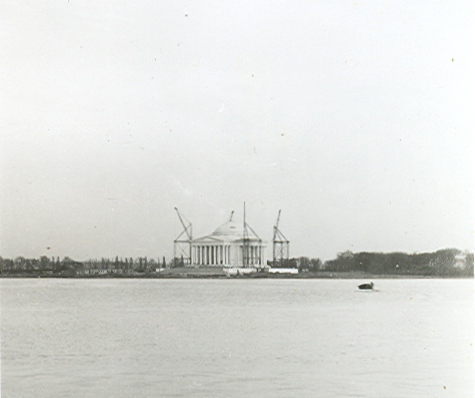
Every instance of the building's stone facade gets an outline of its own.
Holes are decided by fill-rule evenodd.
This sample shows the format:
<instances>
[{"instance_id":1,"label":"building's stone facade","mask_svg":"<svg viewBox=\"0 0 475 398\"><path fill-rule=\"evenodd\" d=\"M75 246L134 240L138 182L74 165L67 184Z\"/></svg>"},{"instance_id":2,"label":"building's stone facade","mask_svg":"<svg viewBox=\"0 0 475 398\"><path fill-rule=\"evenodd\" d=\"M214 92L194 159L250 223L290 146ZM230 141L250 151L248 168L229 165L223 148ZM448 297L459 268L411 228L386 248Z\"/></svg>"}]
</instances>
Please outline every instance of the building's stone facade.
<instances>
[{"instance_id":1,"label":"building's stone facade","mask_svg":"<svg viewBox=\"0 0 475 398\"><path fill-rule=\"evenodd\" d=\"M210 235L199 238L192 241L191 255L193 265L202 266L241 267L247 267L260 268L266 266L265 243L248 228L248 233L245 240L244 235L243 227L239 227L234 221L229 221L217 229ZM245 256L244 246L247 248L247 255Z\"/></svg>"}]
</instances>

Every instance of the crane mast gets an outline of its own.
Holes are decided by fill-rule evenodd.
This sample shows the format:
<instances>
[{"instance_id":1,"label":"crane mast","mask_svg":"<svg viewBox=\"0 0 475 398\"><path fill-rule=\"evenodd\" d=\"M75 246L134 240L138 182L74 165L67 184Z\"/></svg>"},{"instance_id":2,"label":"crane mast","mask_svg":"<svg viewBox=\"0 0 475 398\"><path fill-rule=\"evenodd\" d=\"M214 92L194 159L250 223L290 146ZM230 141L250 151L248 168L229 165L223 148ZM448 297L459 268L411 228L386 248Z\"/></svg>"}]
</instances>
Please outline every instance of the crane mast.
<instances>
[{"instance_id":1,"label":"crane mast","mask_svg":"<svg viewBox=\"0 0 475 398\"><path fill-rule=\"evenodd\" d=\"M243 251L242 255L243 261L243 267L245 268L249 267L250 260L249 258L250 244L249 235L249 231L247 230L246 215L246 208L245 203L244 201L243 218L243 245L242 247Z\"/></svg>"},{"instance_id":2,"label":"crane mast","mask_svg":"<svg viewBox=\"0 0 475 398\"><path fill-rule=\"evenodd\" d=\"M243 218L242 259L242 267L247 268L256 266L262 266L262 240L259 236L246 221L246 207L244 202ZM257 239L257 245L255 244ZM252 244L251 240L254 242ZM259 249L255 248L258 247Z\"/></svg>"},{"instance_id":3,"label":"crane mast","mask_svg":"<svg viewBox=\"0 0 475 398\"><path fill-rule=\"evenodd\" d=\"M273 234L273 262L272 266L275 268L283 268L288 266L289 262L289 240L285 236L279 229L279 225L281 210L279 210L276 223L274 227Z\"/></svg>"},{"instance_id":4,"label":"crane mast","mask_svg":"<svg viewBox=\"0 0 475 398\"><path fill-rule=\"evenodd\" d=\"M175 207L176 212L183 229L175 239L174 242L174 265L177 266L179 261L181 266L188 265L192 265L192 223L187 220L185 216L181 214L177 207Z\"/></svg>"}]
</instances>

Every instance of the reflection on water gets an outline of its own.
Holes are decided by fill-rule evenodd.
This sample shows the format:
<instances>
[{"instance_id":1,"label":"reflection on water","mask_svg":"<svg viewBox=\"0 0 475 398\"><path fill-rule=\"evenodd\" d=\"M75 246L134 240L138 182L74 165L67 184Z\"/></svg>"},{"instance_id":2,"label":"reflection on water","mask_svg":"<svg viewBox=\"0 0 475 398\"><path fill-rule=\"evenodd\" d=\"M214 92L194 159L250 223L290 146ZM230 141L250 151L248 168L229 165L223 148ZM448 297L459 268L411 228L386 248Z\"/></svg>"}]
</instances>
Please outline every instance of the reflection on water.
<instances>
[{"instance_id":1,"label":"reflection on water","mask_svg":"<svg viewBox=\"0 0 475 398\"><path fill-rule=\"evenodd\" d=\"M473 396L474 322L473 280L376 280L377 292L358 292L357 285L362 281L346 280L1 280L2 322L2 397L244 397L432 397L436 396L465 397Z\"/></svg>"}]
</instances>

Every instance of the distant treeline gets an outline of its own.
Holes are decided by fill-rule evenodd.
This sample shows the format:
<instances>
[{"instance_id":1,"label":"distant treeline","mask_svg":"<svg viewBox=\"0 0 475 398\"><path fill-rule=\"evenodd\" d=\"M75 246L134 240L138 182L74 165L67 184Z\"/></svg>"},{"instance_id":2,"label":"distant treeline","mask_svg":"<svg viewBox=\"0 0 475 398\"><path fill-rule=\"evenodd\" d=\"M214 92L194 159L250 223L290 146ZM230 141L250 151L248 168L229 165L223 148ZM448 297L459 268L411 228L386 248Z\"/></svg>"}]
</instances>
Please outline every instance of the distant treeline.
<instances>
[{"instance_id":1,"label":"distant treeline","mask_svg":"<svg viewBox=\"0 0 475 398\"><path fill-rule=\"evenodd\" d=\"M361 271L371 274L400 275L445 276L474 276L474 253L464 252L457 249L444 249L429 253L413 253L411 254L399 252L387 253L377 253L367 252L353 253L349 251L338 254L336 259L325 262L324 267L326 271L340 272L347 271Z\"/></svg>"},{"instance_id":2,"label":"distant treeline","mask_svg":"<svg viewBox=\"0 0 475 398\"><path fill-rule=\"evenodd\" d=\"M268 260L267 263L270 266L274 268L297 268L301 271L310 271L315 272L319 271L323 269L323 265L322 261L318 258L311 258L303 256L301 257L296 257L288 259L281 259L275 262L274 264L272 260Z\"/></svg>"},{"instance_id":3,"label":"distant treeline","mask_svg":"<svg viewBox=\"0 0 475 398\"><path fill-rule=\"evenodd\" d=\"M474 254L456 249L444 249L430 253L414 253L410 254L401 252L385 253L364 252L356 253L349 251L339 253L335 259L329 260L324 263L317 258L300 257L281 261L274 267L291 268L299 268L300 272L309 272L328 271L337 273L355 271L378 275L451 276L457 276L474 277ZM270 260L268 265L273 265Z\"/></svg>"},{"instance_id":4,"label":"distant treeline","mask_svg":"<svg viewBox=\"0 0 475 398\"><path fill-rule=\"evenodd\" d=\"M123 258L116 257L112 259L108 258L92 259L82 262L76 261L67 256L63 258L42 256L38 259L34 258L25 258L20 256L13 259L7 259L0 257L0 270L3 275L14 274L32 274L39 273L70 276L76 274L125 274L153 272L158 268L167 268L165 257L156 259L144 257L132 258L133 257Z\"/></svg>"},{"instance_id":5,"label":"distant treeline","mask_svg":"<svg viewBox=\"0 0 475 398\"><path fill-rule=\"evenodd\" d=\"M299 257L283 260L276 264L269 260L267 265L283 268L298 268L300 272L330 272L334 273L345 272L362 272L374 275L438 276L443 277L474 277L474 254L456 249L445 249L430 253L414 253L410 254L401 252L387 253L362 252L354 253L348 251L339 253L335 259L324 262L317 258ZM69 257L60 258L43 256L38 259L25 258L20 256L13 259L7 259L0 257L0 273L5 276L12 275L44 275L65 276L88 275L130 275L151 274L160 269L184 266L183 259L173 259L167 263L165 258L130 257L126 258L108 258L94 259L81 262L73 260Z\"/></svg>"}]
</instances>

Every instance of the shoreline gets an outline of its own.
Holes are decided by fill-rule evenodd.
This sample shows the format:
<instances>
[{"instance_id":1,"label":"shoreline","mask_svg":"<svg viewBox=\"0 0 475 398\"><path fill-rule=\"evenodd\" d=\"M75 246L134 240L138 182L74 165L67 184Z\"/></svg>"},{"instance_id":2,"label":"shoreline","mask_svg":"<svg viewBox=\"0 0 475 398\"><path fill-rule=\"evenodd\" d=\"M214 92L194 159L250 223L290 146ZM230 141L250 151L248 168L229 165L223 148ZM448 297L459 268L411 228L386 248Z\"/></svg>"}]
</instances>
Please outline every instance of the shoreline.
<instances>
[{"instance_id":1,"label":"shoreline","mask_svg":"<svg viewBox=\"0 0 475 398\"><path fill-rule=\"evenodd\" d=\"M90 275L84 274L64 274L28 273L0 274L0 279L104 279L241 279L245 280L260 279L346 279L371 279L375 280L382 279L474 279L474 276L459 275L431 275L409 274L372 274L360 272L331 272L327 271L311 272L302 272L298 274L270 274L266 272L258 272L246 275L236 275L230 276L221 270L212 270L188 269L183 269L178 268L161 271L163 272L120 274L94 274Z\"/></svg>"}]
</instances>

